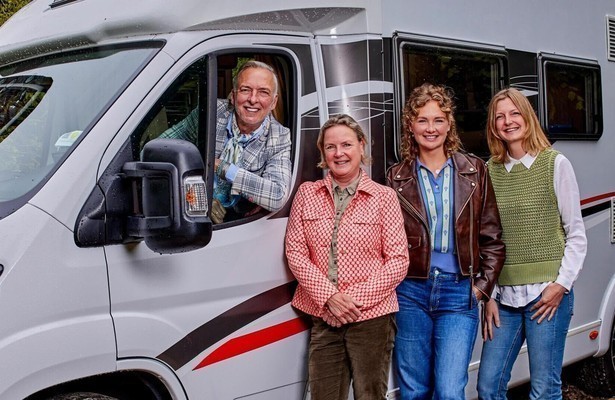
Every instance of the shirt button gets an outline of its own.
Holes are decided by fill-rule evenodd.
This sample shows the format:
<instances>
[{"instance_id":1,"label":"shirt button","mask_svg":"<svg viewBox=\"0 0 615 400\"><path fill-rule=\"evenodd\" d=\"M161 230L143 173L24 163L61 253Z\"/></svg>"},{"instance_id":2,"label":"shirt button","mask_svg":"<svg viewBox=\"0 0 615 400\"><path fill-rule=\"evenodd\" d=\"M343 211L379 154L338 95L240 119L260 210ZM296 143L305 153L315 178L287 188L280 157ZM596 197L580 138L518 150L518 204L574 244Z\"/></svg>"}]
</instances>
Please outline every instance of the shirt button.
<instances>
[{"instance_id":1,"label":"shirt button","mask_svg":"<svg viewBox=\"0 0 615 400\"><path fill-rule=\"evenodd\" d=\"M402 190L402 188L398 188L398 191L401 192Z\"/></svg>"},{"instance_id":2,"label":"shirt button","mask_svg":"<svg viewBox=\"0 0 615 400\"><path fill-rule=\"evenodd\" d=\"M477 185L473 182L472 181L471 186L475 187L473 186L475 186Z\"/></svg>"},{"instance_id":3,"label":"shirt button","mask_svg":"<svg viewBox=\"0 0 615 400\"><path fill-rule=\"evenodd\" d=\"M396 178L401 178L401 175L397 175Z\"/></svg>"},{"instance_id":4,"label":"shirt button","mask_svg":"<svg viewBox=\"0 0 615 400\"><path fill-rule=\"evenodd\" d=\"M476 170L474 168L470 168L470 171L474 172L472 171Z\"/></svg>"}]
</instances>

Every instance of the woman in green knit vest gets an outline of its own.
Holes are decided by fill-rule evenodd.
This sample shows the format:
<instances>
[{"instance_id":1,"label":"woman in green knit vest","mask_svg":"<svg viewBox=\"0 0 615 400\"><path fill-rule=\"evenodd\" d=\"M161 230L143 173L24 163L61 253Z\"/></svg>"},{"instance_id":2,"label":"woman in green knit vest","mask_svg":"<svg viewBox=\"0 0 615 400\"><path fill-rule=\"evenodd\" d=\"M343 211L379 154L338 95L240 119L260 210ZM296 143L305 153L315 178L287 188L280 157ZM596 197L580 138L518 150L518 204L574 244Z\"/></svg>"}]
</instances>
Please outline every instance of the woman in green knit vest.
<instances>
[{"instance_id":1,"label":"woman in green knit vest","mask_svg":"<svg viewBox=\"0 0 615 400\"><path fill-rule=\"evenodd\" d=\"M561 399L561 373L565 341L573 309L573 296L572 287L582 267L587 245L580 207L579 190L571 163L560 153L553 150L527 98L517 90L510 88L496 93L489 106L487 128L488 142L492 157L488 164L503 228L502 238L506 245L506 260L494 292L496 297L485 304L483 331L484 341L478 380L479 399L505 399L512 368L523 342L526 341L529 355L531 384L530 399Z\"/></svg>"}]
</instances>

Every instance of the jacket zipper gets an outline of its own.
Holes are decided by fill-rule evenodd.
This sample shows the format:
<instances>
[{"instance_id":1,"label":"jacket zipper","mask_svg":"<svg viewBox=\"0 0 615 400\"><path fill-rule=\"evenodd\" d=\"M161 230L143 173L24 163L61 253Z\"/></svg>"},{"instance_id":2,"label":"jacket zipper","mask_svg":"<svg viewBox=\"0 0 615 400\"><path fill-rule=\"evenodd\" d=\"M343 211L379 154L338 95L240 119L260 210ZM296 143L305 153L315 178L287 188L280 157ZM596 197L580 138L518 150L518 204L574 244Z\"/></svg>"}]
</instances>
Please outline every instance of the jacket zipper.
<instances>
[{"instance_id":1,"label":"jacket zipper","mask_svg":"<svg viewBox=\"0 0 615 400\"><path fill-rule=\"evenodd\" d=\"M410 213L415 215L423 224L425 229L429 230L428 225L426 220L424 220L416 208L414 208L410 202L398 192L396 191L398 199L399 199L401 207L405 209ZM431 259L431 252L428 252L427 259L427 264L430 265Z\"/></svg>"},{"instance_id":2,"label":"jacket zipper","mask_svg":"<svg viewBox=\"0 0 615 400\"><path fill-rule=\"evenodd\" d=\"M471 282L470 288L469 299L469 309L472 309L472 296L474 284L474 277L473 268L474 264L473 251L473 230L471 227L470 230L469 239L471 244L470 249L470 261L469 270ZM470 199L469 203L470 211L470 224L474 225L473 218L474 218L473 213L473 203Z\"/></svg>"}]
</instances>

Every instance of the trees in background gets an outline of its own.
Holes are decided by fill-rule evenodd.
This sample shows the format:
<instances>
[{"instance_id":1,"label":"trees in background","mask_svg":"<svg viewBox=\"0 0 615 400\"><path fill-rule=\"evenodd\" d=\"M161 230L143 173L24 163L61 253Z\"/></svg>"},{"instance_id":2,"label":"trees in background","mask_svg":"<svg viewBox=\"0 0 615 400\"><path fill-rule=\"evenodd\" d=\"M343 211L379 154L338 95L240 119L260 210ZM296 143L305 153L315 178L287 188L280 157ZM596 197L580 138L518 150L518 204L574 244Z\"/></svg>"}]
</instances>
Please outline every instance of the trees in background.
<instances>
[{"instance_id":1,"label":"trees in background","mask_svg":"<svg viewBox=\"0 0 615 400\"><path fill-rule=\"evenodd\" d=\"M21 8L30 2L30 0L0 0L0 26L11 16Z\"/></svg>"}]
</instances>

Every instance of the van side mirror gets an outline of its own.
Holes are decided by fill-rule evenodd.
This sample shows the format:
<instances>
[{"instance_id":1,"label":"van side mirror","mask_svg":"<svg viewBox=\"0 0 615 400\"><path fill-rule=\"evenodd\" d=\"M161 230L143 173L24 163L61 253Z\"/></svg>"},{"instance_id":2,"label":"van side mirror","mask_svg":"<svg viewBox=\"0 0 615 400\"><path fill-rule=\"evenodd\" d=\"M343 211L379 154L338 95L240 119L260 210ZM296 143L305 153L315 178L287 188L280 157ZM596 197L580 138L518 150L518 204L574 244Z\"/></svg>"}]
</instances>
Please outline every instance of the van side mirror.
<instances>
[{"instance_id":1,"label":"van side mirror","mask_svg":"<svg viewBox=\"0 0 615 400\"><path fill-rule=\"evenodd\" d=\"M127 232L129 236L145 238L146 245L154 251L161 253L174 253L194 250L209 244L214 226L208 216L208 203L205 183L203 179L204 165L200 153L194 144L183 140L171 139L155 139L145 144L140 162L128 162L123 165L123 173L133 181L133 199L141 199L142 208L141 215L127 217ZM140 179L141 185L137 184Z\"/></svg>"}]
</instances>

